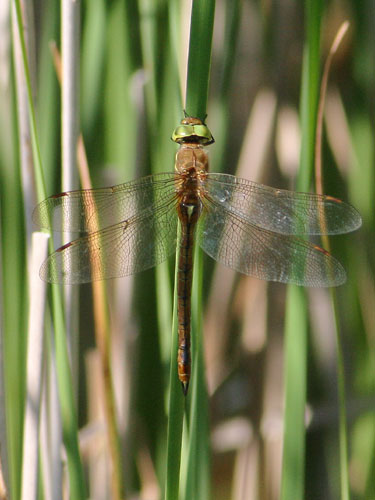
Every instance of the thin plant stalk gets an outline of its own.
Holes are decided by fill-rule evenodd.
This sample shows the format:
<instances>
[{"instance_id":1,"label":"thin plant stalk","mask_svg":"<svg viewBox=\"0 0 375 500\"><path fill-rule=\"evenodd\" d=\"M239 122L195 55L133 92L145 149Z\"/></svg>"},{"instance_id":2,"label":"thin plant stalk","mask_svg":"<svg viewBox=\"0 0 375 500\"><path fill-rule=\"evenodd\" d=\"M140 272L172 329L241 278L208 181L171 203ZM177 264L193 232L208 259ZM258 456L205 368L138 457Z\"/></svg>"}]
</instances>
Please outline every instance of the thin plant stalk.
<instances>
[{"instance_id":1,"label":"thin plant stalk","mask_svg":"<svg viewBox=\"0 0 375 500\"><path fill-rule=\"evenodd\" d=\"M194 2L192 8L189 48L186 100L186 113L190 116L200 117L203 121L206 116L207 98L210 67L215 1L211 0L206 0L199 2ZM166 494L166 500L178 498L179 484L179 473L181 457L182 419L183 400L181 388L177 387L177 369L175 360L177 353L176 337L177 300L175 296L174 303L174 320L171 367L169 410L168 433ZM194 269L194 279L201 282L196 273L203 271ZM193 317L192 325L201 325L201 321L196 321ZM202 392L195 390L193 395L196 399ZM197 477L190 468L189 478ZM192 362L198 363L198 356L194 356ZM177 288L177 273L175 283L175 295ZM204 420L208 416L204 414L200 417ZM190 489L192 485L187 483L186 487ZM190 434L189 439L195 439ZM177 430L172 430L175 425ZM177 255L176 268L178 260ZM199 335L200 331L195 333Z\"/></svg>"},{"instance_id":2,"label":"thin plant stalk","mask_svg":"<svg viewBox=\"0 0 375 500\"><path fill-rule=\"evenodd\" d=\"M205 120L206 115L211 58L212 39L215 8L215 0L201 0L198 2L193 2L192 7L191 24L189 45L188 68L186 94L186 112L189 116L193 116Z\"/></svg>"},{"instance_id":3,"label":"thin plant stalk","mask_svg":"<svg viewBox=\"0 0 375 500\"><path fill-rule=\"evenodd\" d=\"M30 297L28 334L26 403L24 423L23 442L23 461L21 495L22 500L36 500L38 496L39 433L42 378L44 331L44 322L46 291L46 283L39 278L39 269L42 262L46 259L48 251L48 237L47 233L35 232L32 238L32 250L30 272Z\"/></svg>"},{"instance_id":4,"label":"thin plant stalk","mask_svg":"<svg viewBox=\"0 0 375 500\"><path fill-rule=\"evenodd\" d=\"M217 141L214 152L215 171L220 172L226 168L227 163L228 133L232 125L228 119L228 115L231 97L232 83L235 74L234 69L236 62L236 55L240 32L240 25L243 2L243 0L234 0L225 4L225 33L222 46L223 56L222 68L220 78L218 102L214 109L215 128L213 131L214 136Z\"/></svg>"},{"instance_id":5,"label":"thin plant stalk","mask_svg":"<svg viewBox=\"0 0 375 500\"><path fill-rule=\"evenodd\" d=\"M67 454L69 480L70 484L70 491L72 498L79 500L85 500L85 485L78 444L78 433L77 418L72 388L72 381L65 332L60 289L57 285L52 285L52 309L54 321L56 344L56 351L57 371L63 430L63 438ZM31 87L27 55L24 36L21 9L19 0L15 0L16 14L17 21L21 44L21 48L25 74L25 81L28 97L31 138L38 200L42 201L45 197L45 187L41 159ZM53 243L50 238L50 248L52 251Z\"/></svg>"},{"instance_id":6,"label":"thin plant stalk","mask_svg":"<svg viewBox=\"0 0 375 500\"><path fill-rule=\"evenodd\" d=\"M33 184L32 173L32 156L30 153L30 129L28 113L27 94L26 88L24 84L24 75L20 43L18 31L14 22L12 23L15 68L15 77L17 96L17 113L18 117L20 160L22 185L23 199L24 204L27 248L31 248L31 234L33 229L31 219L32 210L35 205L35 194L31 188ZM25 31L28 50L28 56L30 63L30 67L31 85L34 92L35 90L36 72L35 49L35 35L33 27L33 20L32 4L28 2L23 2L24 21L27 29ZM28 254L27 258L28 262L30 258Z\"/></svg>"},{"instance_id":7,"label":"thin plant stalk","mask_svg":"<svg viewBox=\"0 0 375 500\"><path fill-rule=\"evenodd\" d=\"M61 135L62 177L61 190L65 192L78 188L76 161L76 154L78 134L79 99L79 79L80 29L80 2L73 2L69 0L61 0L61 37L63 77L61 81ZM78 287L63 286L64 295L65 325L73 377L73 381L78 381L78 342L79 320L79 291ZM67 228L63 228L63 244L67 243L73 239ZM78 387L74 387L75 393L78 394Z\"/></svg>"},{"instance_id":8,"label":"thin plant stalk","mask_svg":"<svg viewBox=\"0 0 375 500\"><path fill-rule=\"evenodd\" d=\"M192 392L190 411L189 431L190 435L188 456L187 463L186 483L184 497L187 500L191 498L203 498L207 500L210 498L210 454L209 431L209 411L208 398L205 377L205 372L202 329L202 320L203 298L202 294L203 286L203 256L198 246L195 250L194 265L196 270L193 281L192 316L192 354L193 364L192 371L193 375Z\"/></svg>"},{"instance_id":9,"label":"thin plant stalk","mask_svg":"<svg viewBox=\"0 0 375 500\"><path fill-rule=\"evenodd\" d=\"M170 390L168 409L167 440L166 474L165 493L165 500L175 500L179 497L180 469L182 446L182 435L184 407L184 398L178 378L177 367L178 340L177 329L178 322L177 311L177 298L175 293L173 308L172 333L171 355L169 384ZM177 290L178 263L179 257L179 250L176 254L174 289Z\"/></svg>"},{"instance_id":10,"label":"thin plant stalk","mask_svg":"<svg viewBox=\"0 0 375 500\"><path fill-rule=\"evenodd\" d=\"M23 403L25 394L26 346L26 323L21 319L24 328L17 324L12 317L12 326L17 334L10 339L7 334L12 332L8 327L4 328L5 336L4 341L5 355L4 364L5 380L12 382L12 391L6 391L6 411L9 449L8 454L11 472L9 488L9 494L18 497L20 493L20 483L17 479L21 476L22 458L21 454L22 444L21 440L23 423ZM30 213L35 200L32 188L32 156L30 152L30 129L28 115L27 91L24 82L25 82L20 39L16 23L15 8L12 4L12 29L18 128L18 142L20 173L22 189L16 196L22 196L23 221L25 225L26 243L25 248L29 249L31 245L31 235L32 227ZM24 1L23 8L25 28L29 58L31 63L30 72L32 76L32 83L35 89L35 58L30 56L35 54L34 46L35 42L34 33L32 26L32 6ZM17 306L14 311L21 318L27 318L26 306L27 301L25 281L21 284L13 273L12 279L17 287ZM20 257L14 261L23 275L19 275L23 282L26 277L24 257L23 253L18 253L16 247L11 247L12 254ZM3 229L5 238L4 245L13 245L7 230L5 221ZM10 295L15 288L5 285L4 303ZM9 283L10 274L13 270L4 268L4 282ZM30 255L26 253L26 270L30 269ZM2 196L2 204L7 205L6 196L11 194L7 185L7 195ZM10 309L5 306L4 317L10 319ZM7 251L4 246L4 262L8 262ZM12 213L12 221L15 226L13 219L18 214ZM16 304L14 296L12 302ZM23 301L18 302L21 296Z\"/></svg>"},{"instance_id":11,"label":"thin plant stalk","mask_svg":"<svg viewBox=\"0 0 375 500\"><path fill-rule=\"evenodd\" d=\"M305 422L307 355L307 307L305 291L301 288L294 285L289 285L287 295L285 328L284 421L281 496L281 500L299 500L304 497L305 469ZM322 5L321 1L306 0L306 44L303 57L302 79L301 86L301 117L302 139L300 158L300 168L297 180L297 190L302 191L307 191L309 187L313 165L317 107L318 103L318 93L320 46L320 28Z\"/></svg>"},{"instance_id":12,"label":"thin plant stalk","mask_svg":"<svg viewBox=\"0 0 375 500\"><path fill-rule=\"evenodd\" d=\"M10 485L9 476L8 451L7 424L6 426L6 412L1 412L0 417L0 439L3 444L1 451L0 458L0 499L2 494L5 498L7 494L7 489L6 485ZM5 389L5 383L4 370L0 370L0 408L6 408ZM0 362L1 366L4 366L4 337L2 333L0 336ZM1 313L3 312L1 309Z\"/></svg>"},{"instance_id":13,"label":"thin plant stalk","mask_svg":"<svg viewBox=\"0 0 375 500\"><path fill-rule=\"evenodd\" d=\"M79 131L78 125L79 101L79 46L80 2L72 2L68 0L62 0L62 21L61 48L62 66L64 68L63 77L61 81L62 121L62 190L67 191L77 188L77 178L76 157L77 142Z\"/></svg>"},{"instance_id":14,"label":"thin plant stalk","mask_svg":"<svg viewBox=\"0 0 375 500\"><path fill-rule=\"evenodd\" d=\"M330 291L331 297L332 307L334 315L334 323L336 347L339 415L339 438L340 476L341 500L349 500L350 496L349 476L348 467L348 445L347 428L346 409L345 376L343 350L340 335L341 330L340 319L338 312L338 306L336 289L332 287ZM320 94L316 129L315 152L315 172L316 192L323 195L322 149L322 138L324 107L329 74L333 58L343 38L349 27L348 21L346 21L340 27L333 42L324 66ZM330 251L329 237L322 236L325 248ZM322 222L323 228L325 223L324 216Z\"/></svg>"}]
</instances>

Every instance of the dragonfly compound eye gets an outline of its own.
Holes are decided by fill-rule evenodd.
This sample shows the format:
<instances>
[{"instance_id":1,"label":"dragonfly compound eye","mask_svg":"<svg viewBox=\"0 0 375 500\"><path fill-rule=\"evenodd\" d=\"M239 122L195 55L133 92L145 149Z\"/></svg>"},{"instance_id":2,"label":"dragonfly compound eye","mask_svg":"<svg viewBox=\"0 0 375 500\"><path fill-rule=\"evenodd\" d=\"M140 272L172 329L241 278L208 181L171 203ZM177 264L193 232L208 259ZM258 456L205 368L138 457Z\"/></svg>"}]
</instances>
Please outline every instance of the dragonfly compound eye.
<instances>
[{"instance_id":1,"label":"dragonfly compound eye","mask_svg":"<svg viewBox=\"0 0 375 500\"><path fill-rule=\"evenodd\" d=\"M186 123L188 119L185 119L174 131L171 138L175 142L180 144L185 143L193 143L205 145L213 144L214 139L210 131L207 126L202 123L195 123L200 120L195 119L195 122Z\"/></svg>"}]
</instances>

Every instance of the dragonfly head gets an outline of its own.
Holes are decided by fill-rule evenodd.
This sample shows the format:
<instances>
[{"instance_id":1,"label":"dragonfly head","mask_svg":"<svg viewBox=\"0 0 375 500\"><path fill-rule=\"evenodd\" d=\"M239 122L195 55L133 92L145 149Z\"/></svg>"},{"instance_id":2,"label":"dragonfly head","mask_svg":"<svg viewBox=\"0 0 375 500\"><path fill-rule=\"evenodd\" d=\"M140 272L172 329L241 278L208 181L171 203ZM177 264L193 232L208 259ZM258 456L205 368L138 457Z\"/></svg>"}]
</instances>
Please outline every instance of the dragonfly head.
<instances>
[{"instance_id":1,"label":"dragonfly head","mask_svg":"<svg viewBox=\"0 0 375 500\"><path fill-rule=\"evenodd\" d=\"M186 117L182 120L180 125L176 127L172 135L171 139L175 142L179 144L188 143L194 143L203 145L207 145L211 144L215 142L213 137L210 131L206 125L198 118L190 117Z\"/></svg>"}]
</instances>

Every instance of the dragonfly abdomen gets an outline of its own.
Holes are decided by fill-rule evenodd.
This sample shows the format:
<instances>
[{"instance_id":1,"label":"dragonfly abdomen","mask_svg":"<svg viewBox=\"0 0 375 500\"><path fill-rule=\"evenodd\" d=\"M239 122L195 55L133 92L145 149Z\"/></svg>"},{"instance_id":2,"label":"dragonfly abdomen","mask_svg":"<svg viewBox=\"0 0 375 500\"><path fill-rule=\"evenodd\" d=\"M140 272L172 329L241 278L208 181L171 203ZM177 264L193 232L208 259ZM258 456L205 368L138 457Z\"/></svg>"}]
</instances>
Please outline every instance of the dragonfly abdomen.
<instances>
[{"instance_id":1,"label":"dragonfly abdomen","mask_svg":"<svg viewBox=\"0 0 375 500\"><path fill-rule=\"evenodd\" d=\"M178 333L179 337L178 360L178 375L182 385L184 394L187 394L191 371L190 337L191 325L191 297L193 266L194 239L196 226L202 209L201 192L202 185L208 170L208 154L199 142L190 143L182 139L178 141L181 145L176 155L176 162L175 169L179 176L176 186L176 190L179 201L177 209L181 227L181 232L179 252L177 293L178 301Z\"/></svg>"},{"instance_id":2,"label":"dragonfly abdomen","mask_svg":"<svg viewBox=\"0 0 375 500\"><path fill-rule=\"evenodd\" d=\"M178 300L178 333L179 337L178 358L178 375L182 385L184 393L186 396L190 379L191 369L190 341L191 321L191 297L193 266L194 239L195 229L200 213L200 202L198 198L193 196L189 203L181 202L178 207L178 213L181 225L181 232L179 253L177 294Z\"/></svg>"}]
</instances>

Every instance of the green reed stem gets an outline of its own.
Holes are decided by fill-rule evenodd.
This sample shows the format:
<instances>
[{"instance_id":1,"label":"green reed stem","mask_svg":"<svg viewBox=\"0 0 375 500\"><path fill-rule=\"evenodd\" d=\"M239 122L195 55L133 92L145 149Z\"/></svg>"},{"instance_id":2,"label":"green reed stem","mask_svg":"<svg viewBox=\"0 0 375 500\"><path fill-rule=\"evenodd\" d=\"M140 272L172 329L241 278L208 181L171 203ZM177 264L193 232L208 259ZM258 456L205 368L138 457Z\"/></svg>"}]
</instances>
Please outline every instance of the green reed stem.
<instances>
[{"instance_id":1,"label":"green reed stem","mask_svg":"<svg viewBox=\"0 0 375 500\"><path fill-rule=\"evenodd\" d=\"M186 100L186 113L190 116L198 117L204 121L206 117L206 113L210 70L212 39L215 7L215 0L201 0L193 2L190 33Z\"/></svg>"},{"instance_id":2,"label":"green reed stem","mask_svg":"<svg viewBox=\"0 0 375 500\"><path fill-rule=\"evenodd\" d=\"M54 321L56 344L56 353L57 371L63 430L64 443L67 455L70 490L71 497L80 500L86 499L83 471L79 451L77 418L72 386L72 381L66 340L62 307L61 292L58 286L52 285L52 309ZM35 113L32 96L30 75L27 57L21 12L20 1L16 0L15 4L25 75L26 87L28 98L30 126L38 200L42 201L46 196L39 144L37 133ZM50 250L54 246L50 238Z\"/></svg>"},{"instance_id":3,"label":"green reed stem","mask_svg":"<svg viewBox=\"0 0 375 500\"><path fill-rule=\"evenodd\" d=\"M299 500L304 497L305 449L305 421L304 417L306 401L307 341L307 307L304 289L289 285L286 308L285 337L285 372L284 377L285 387L284 440L283 451L281 500ZM322 4L320 0L306 0L306 44L304 52L302 80L301 109L302 140L300 162L300 168L297 181L297 189L301 191L308 191L313 166L316 120L318 101L320 46L320 28Z\"/></svg>"}]
</instances>

